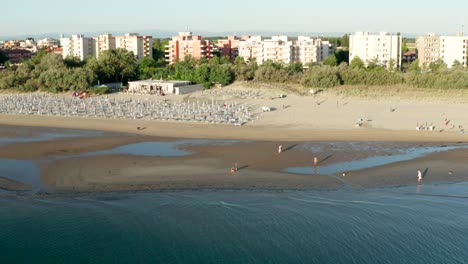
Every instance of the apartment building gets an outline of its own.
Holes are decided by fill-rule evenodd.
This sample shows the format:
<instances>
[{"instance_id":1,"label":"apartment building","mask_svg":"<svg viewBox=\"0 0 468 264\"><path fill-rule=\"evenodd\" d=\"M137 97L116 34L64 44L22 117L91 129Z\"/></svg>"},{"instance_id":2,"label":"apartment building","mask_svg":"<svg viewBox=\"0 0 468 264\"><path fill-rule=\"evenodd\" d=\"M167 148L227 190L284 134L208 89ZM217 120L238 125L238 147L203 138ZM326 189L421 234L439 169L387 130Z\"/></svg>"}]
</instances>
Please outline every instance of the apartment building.
<instances>
[{"instance_id":1,"label":"apartment building","mask_svg":"<svg viewBox=\"0 0 468 264\"><path fill-rule=\"evenodd\" d=\"M440 57L440 36L435 35L433 32L424 36L417 37L416 41L416 45L418 52L419 67L427 67L431 63L439 59Z\"/></svg>"},{"instance_id":2,"label":"apartment building","mask_svg":"<svg viewBox=\"0 0 468 264\"><path fill-rule=\"evenodd\" d=\"M141 36L137 33L128 33L124 36L115 36L115 48L122 48L133 52L137 59L140 60L144 57L152 57L153 55L152 49L153 41L151 36ZM108 45L112 47L114 39L109 35L110 39L106 41L108 42L103 41L103 46Z\"/></svg>"},{"instance_id":3,"label":"apartment building","mask_svg":"<svg viewBox=\"0 0 468 264\"><path fill-rule=\"evenodd\" d=\"M32 58L32 52L28 50L19 48L14 48L16 49L10 49L2 50L2 51L6 56L10 62L15 64L20 63L24 60L27 60Z\"/></svg>"},{"instance_id":4,"label":"apartment building","mask_svg":"<svg viewBox=\"0 0 468 264\"><path fill-rule=\"evenodd\" d=\"M275 62L280 62L288 64L295 62L295 50L292 41L288 41L288 36L272 36L272 38L263 40L263 45L262 62L265 62L269 60Z\"/></svg>"},{"instance_id":5,"label":"apartment building","mask_svg":"<svg viewBox=\"0 0 468 264\"><path fill-rule=\"evenodd\" d=\"M457 62L461 64L466 67L467 63L468 40L468 36L463 36L463 34L459 34L455 36L441 36L440 45L441 43L440 52L441 58L448 68L450 68Z\"/></svg>"},{"instance_id":6,"label":"apartment building","mask_svg":"<svg viewBox=\"0 0 468 264\"><path fill-rule=\"evenodd\" d=\"M239 54L239 45L240 41L245 40L246 40L251 37L249 36L244 36L240 38L238 38L235 36L228 36L228 38L226 39L219 39L216 45L218 50L221 54L221 56L223 56L228 57L232 62Z\"/></svg>"},{"instance_id":7,"label":"apartment building","mask_svg":"<svg viewBox=\"0 0 468 264\"><path fill-rule=\"evenodd\" d=\"M419 36L416 41L418 52L419 66L423 68L427 67L431 63L441 59L450 69L456 61L464 66L467 66L468 40L468 36L465 36L461 33L454 36L441 36L431 33L424 36Z\"/></svg>"},{"instance_id":8,"label":"apartment building","mask_svg":"<svg viewBox=\"0 0 468 264\"><path fill-rule=\"evenodd\" d=\"M77 57L84 60L92 56L98 57L104 51L119 48L125 49L132 52L139 61L144 57L152 57L152 36L140 36L136 33L129 33L124 36L112 36L112 34L106 33L97 37L91 38L86 38L82 35L73 35L69 38L61 38L60 43L63 49L62 56L65 58L69 56Z\"/></svg>"},{"instance_id":9,"label":"apartment building","mask_svg":"<svg viewBox=\"0 0 468 264\"><path fill-rule=\"evenodd\" d=\"M350 35L349 42L349 63L356 57L359 57L367 67L370 61L376 61L378 65L383 66L388 68L390 65L390 61L393 61L395 68L401 68L401 54L402 40L400 35L393 35L386 32L381 32L378 34L371 34L368 32L357 32L354 34Z\"/></svg>"},{"instance_id":10,"label":"apartment building","mask_svg":"<svg viewBox=\"0 0 468 264\"><path fill-rule=\"evenodd\" d=\"M297 41L290 41L287 36L274 36L270 39L262 40L260 36L254 36L239 42L239 56L243 57L245 61L255 60L259 65L269 60L276 62L282 62L287 64L299 62L305 65L309 63L320 63L333 52L332 45L327 41L323 41L320 39L315 39L311 37L301 36L298 37Z\"/></svg>"},{"instance_id":11,"label":"apartment building","mask_svg":"<svg viewBox=\"0 0 468 264\"><path fill-rule=\"evenodd\" d=\"M106 34L102 34L99 36L94 38L96 46L96 52L95 56L98 58L100 54L104 51L112 49L116 49L116 38L109 33L104 33Z\"/></svg>"},{"instance_id":12,"label":"apartment building","mask_svg":"<svg viewBox=\"0 0 468 264\"><path fill-rule=\"evenodd\" d=\"M58 40L50 38L43 38L45 39L38 40L37 45L40 48L58 48L60 44L60 42Z\"/></svg>"},{"instance_id":13,"label":"apartment building","mask_svg":"<svg viewBox=\"0 0 468 264\"><path fill-rule=\"evenodd\" d=\"M208 60L212 58L213 44L208 40L203 40L202 36L192 35L192 32L179 32L178 36L173 36L166 47L165 54L166 60L169 64L174 63L178 61L182 61L186 56L190 56L196 59L206 58Z\"/></svg>"},{"instance_id":14,"label":"apartment building","mask_svg":"<svg viewBox=\"0 0 468 264\"><path fill-rule=\"evenodd\" d=\"M84 60L95 55L95 40L92 38L87 38L82 35L73 35L69 38L60 37L60 43L63 49L63 53L62 54L63 58L72 57L76 57L83 61Z\"/></svg>"},{"instance_id":15,"label":"apartment building","mask_svg":"<svg viewBox=\"0 0 468 264\"><path fill-rule=\"evenodd\" d=\"M311 63L318 63L322 61L329 56L331 47L330 43L327 41L323 41L320 39L315 39L311 37L303 36L299 36L295 43L296 51L296 61L300 62L304 65Z\"/></svg>"},{"instance_id":16,"label":"apartment building","mask_svg":"<svg viewBox=\"0 0 468 264\"><path fill-rule=\"evenodd\" d=\"M245 61L256 61L258 65L263 63L263 42L261 36L250 36L250 37L244 40L239 41L239 47L238 56L242 57Z\"/></svg>"}]
</instances>

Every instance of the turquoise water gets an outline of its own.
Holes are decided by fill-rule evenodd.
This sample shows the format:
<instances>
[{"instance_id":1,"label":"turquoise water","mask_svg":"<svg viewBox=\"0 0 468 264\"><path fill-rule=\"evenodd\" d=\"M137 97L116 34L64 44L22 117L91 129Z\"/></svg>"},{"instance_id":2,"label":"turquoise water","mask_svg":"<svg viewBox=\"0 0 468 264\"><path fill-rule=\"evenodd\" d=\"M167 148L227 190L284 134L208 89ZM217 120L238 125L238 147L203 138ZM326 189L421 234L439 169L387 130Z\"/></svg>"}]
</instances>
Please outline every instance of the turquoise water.
<instances>
[{"instance_id":1,"label":"turquoise water","mask_svg":"<svg viewBox=\"0 0 468 264\"><path fill-rule=\"evenodd\" d=\"M0 263L465 263L468 258L468 183L414 186L365 190L313 191L198 191L139 193L119 193L70 198L0 197Z\"/></svg>"}]
</instances>

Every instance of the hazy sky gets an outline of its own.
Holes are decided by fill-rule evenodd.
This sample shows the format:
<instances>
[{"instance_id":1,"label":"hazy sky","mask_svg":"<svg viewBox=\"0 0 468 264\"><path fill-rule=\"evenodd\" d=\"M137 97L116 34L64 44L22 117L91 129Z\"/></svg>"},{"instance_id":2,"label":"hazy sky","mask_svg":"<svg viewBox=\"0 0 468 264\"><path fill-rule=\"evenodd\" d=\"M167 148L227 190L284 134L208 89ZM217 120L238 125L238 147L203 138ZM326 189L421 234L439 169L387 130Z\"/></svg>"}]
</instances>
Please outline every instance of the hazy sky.
<instances>
[{"instance_id":1,"label":"hazy sky","mask_svg":"<svg viewBox=\"0 0 468 264\"><path fill-rule=\"evenodd\" d=\"M233 1L215 0L87 0L64 1L54 0L42 1L25 0L21 1L1 1L0 36L50 33L55 32L71 33L117 31L161 30L168 31L185 31L187 27L195 33L199 31L221 32L226 31L235 32L239 35L253 31L304 32L323 32L386 31L394 33L423 34L430 32L441 34L452 34L461 30L461 26L465 25L465 33L468 29L468 0L458 0L435 1L431 0L397 0L389 1L367 0L339 0L331 1L297 0L293 1L259 0L237 0Z\"/></svg>"}]
</instances>

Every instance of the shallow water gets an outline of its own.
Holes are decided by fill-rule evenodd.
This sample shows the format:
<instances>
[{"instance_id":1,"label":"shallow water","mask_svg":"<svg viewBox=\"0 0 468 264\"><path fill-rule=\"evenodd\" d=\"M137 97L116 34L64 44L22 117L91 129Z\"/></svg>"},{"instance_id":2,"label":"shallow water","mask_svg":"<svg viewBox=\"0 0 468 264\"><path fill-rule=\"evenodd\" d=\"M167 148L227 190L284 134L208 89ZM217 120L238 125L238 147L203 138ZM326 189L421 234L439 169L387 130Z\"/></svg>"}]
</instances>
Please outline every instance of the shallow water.
<instances>
[{"instance_id":1,"label":"shallow water","mask_svg":"<svg viewBox=\"0 0 468 264\"><path fill-rule=\"evenodd\" d=\"M151 193L120 193L71 198L0 198L0 263L230 263L464 263L467 258L468 230L468 183L429 185L362 190L310 191L194 191Z\"/></svg>"},{"instance_id":2,"label":"shallow water","mask_svg":"<svg viewBox=\"0 0 468 264\"><path fill-rule=\"evenodd\" d=\"M401 149L397 150L402 154L375 156L359 160L352 161L333 164L326 166L317 166L315 169L313 166L301 167L289 167L283 171L290 173L309 174L333 175L339 172L344 172L374 167L402 161L409 160L425 156L432 153L446 151L463 148L468 148L468 145L464 144L457 144L459 145L443 146L424 147Z\"/></svg>"},{"instance_id":3,"label":"shallow water","mask_svg":"<svg viewBox=\"0 0 468 264\"><path fill-rule=\"evenodd\" d=\"M31 186L33 190L39 190L42 186L42 184L39 175L39 171L36 165L33 161L25 160L0 159L0 176L23 183L27 184Z\"/></svg>"},{"instance_id":4,"label":"shallow water","mask_svg":"<svg viewBox=\"0 0 468 264\"><path fill-rule=\"evenodd\" d=\"M202 139L198 140L194 139L195 140L181 140L166 142L143 142L124 145L108 150L85 153L77 156L92 156L110 154L126 154L142 156L161 157L167 157L186 156L192 154L191 152L181 149L185 146L190 145L221 145L232 144L237 143L242 141L234 140L206 140Z\"/></svg>"},{"instance_id":5,"label":"shallow water","mask_svg":"<svg viewBox=\"0 0 468 264\"><path fill-rule=\"evenodd\" d=\"M19 128L14 131L17 136L15 137L0 137L0 146L13 143L22 143L33 142L46 141L63 138L87 137L96 136L100 136L104 135L104 132L87 130L85 131L80 130L80 131L72 129L66 130L64 129L54 133L55 129L48 129L48 132L43 132L32 135L29 135L29 128Z\"/></svg>"}]
</instances>

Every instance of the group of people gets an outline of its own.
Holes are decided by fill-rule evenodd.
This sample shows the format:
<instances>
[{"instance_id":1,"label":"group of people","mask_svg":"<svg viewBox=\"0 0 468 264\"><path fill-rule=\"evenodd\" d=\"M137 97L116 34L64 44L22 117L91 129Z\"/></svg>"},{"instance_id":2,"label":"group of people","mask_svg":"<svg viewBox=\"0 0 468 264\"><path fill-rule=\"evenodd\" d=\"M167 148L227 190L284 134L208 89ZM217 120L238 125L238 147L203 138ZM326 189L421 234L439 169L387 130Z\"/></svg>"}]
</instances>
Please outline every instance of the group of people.
<instances>
[{"instance_id":1,"label":"group of people","mask_svg":"<svg viewBox=\"0 0 468 264\"><path fill-rule=\"evenodd\" d=\"M83 91L76 92L78 91L73 91L72 93L72 97L80 97L78 98L83 99L89 97L89 94L87 92Z\"/></svg>"}]
</instances>

